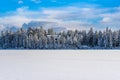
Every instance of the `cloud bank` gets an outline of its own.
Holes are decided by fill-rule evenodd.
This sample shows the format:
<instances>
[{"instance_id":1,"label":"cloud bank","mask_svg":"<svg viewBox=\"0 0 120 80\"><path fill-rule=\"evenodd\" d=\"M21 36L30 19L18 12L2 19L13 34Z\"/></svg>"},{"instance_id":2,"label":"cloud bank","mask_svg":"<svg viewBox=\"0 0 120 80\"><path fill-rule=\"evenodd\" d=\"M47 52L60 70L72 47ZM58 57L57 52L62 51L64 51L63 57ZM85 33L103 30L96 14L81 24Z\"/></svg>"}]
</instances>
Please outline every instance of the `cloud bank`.
<instances>
[{"instance_id":1,"label":"cloud bank","mask_svg":"<svg viewBox=\"0 0 120 80\"><path fill-rule=\"evenodd\" d=\"M94 27L96 29L104 29L105 27L109 27L115 29L117 29L120 25L119 20L120 22L120 7L106 8L94 7L96 6L91 7L83 6L85 7L69 6L65 7L51 8L41 8L38 10L33 10L35 11L30 10L28 6L24 6L24 7L17 8L16 11L7 12L5 16L1 16L0 19L0 25L1 29L3 29L7 26L10 25L11 28L11 25L19 28L23 26L22 25L23 23L27 23L31 21L42 21L55 22L59 24L56 26L61 26L71 30L76 29L88 29L90 27ZM34 1L40 1L38 0L31 0Z\"/></svg>"}]
</instances>

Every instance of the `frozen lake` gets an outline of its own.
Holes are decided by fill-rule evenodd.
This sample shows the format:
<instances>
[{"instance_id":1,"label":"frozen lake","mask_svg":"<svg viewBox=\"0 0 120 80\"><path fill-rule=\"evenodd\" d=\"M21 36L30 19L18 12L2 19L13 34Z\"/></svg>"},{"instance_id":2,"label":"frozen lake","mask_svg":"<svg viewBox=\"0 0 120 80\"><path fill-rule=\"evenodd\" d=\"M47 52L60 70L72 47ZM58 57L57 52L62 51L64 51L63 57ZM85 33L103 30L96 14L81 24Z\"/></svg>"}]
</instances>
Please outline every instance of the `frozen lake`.
<instances>
[{"instance_id":1,"label":"frozen lake","mask_svg":"<svg viewBox=\"0 0 120 80\"><path fill-rule=\"evenodd\" d=\"M28 50L20 50L16 51L10 50L6 51L2 50L0 52L0 80L120 80L120 51L115 50L111 51L100 51L94 50L96 51L88 50L84 51L76 50L75 51L71 50L56 50L54 51L50 50L43 51L45 50L37 51L39 50L34 51L32 50L26 51Z\"/></svg>"}]
</instances>

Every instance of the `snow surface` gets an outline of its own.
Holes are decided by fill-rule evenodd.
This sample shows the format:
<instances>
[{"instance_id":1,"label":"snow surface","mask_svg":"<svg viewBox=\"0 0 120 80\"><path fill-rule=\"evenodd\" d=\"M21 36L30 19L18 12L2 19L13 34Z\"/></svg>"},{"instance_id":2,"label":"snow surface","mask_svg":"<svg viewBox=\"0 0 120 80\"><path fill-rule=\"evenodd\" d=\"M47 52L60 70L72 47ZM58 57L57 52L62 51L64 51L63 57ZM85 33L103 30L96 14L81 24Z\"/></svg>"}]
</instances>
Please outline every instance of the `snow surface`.
<instances>
[{"instance_id":1,"label":"snow surface","mask_svg":"<svg viewBox=\"0 0 120 80\"><path fill-rule=\"evenodd\" d=\"M28 50L29 51L25 50L1 50L0 53L0 80L120 80L120 51L114 50L91 50L68 50Z\"/></svg>"}]
</instances>

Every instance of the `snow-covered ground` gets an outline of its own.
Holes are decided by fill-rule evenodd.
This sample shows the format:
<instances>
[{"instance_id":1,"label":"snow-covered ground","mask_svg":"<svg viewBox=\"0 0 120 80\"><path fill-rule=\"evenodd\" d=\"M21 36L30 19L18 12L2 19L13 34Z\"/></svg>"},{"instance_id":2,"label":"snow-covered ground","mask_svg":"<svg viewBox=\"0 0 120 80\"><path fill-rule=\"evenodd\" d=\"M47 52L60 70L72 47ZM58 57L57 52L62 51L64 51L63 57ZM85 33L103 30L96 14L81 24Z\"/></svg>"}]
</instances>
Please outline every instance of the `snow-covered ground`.
<instances>
[{"instance_id":1,"label":"snow-covered ground","mask_svg":"<svg viewBox=\"0 0 120 80\"><path fill-rule=\"evenodd\" d=\"M30 51L24 50L15 50L17 51L11 50L1 50L0 53L0 80L120 80L120 51L114 50L109 51L105 50L85 50L87 51L81 50L41 50L28 50Z\"/></svg>"}]
</instances>

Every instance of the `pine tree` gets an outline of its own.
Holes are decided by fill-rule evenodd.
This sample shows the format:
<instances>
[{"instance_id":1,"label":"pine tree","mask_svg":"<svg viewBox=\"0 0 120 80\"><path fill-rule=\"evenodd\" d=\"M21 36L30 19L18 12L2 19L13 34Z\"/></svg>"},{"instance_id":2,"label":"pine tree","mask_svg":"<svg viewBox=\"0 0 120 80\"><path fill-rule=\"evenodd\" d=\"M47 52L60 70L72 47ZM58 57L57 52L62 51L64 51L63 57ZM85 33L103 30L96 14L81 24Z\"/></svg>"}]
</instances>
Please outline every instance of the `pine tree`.
<instances>
[{"instance_id":1,"label":"pine tree","mask_svg":"<svg viewBox=\"0 0 120 80\"><path fill-rule=\"evenodd\" d=\"M93 43L93 36L94 32L93 34L93 28L90 28L89 33L88 31L87 37L88 41L87 42L89 46L93 47L94 46Z\"/></svg>"},{"instance_id":2,"label":"pine tree","mask_svg":"<svg viewBox=\"0 0 120 80\"><path fill-rule=\"evenodd\" d=\"M120 48L120 29L118 32L118 45Z\"/></svg>"},{"instance_id":3,"label":"pine tree","mask_svg":"<svg viewBox=\"0 0 120 80\"><path fill-rule=\"evenodd\" d=\"M102 47L102 42L103 38L102 40L103 36L101 35L103 35L101 31L100 30L98 34L98 38L97 45L100 47Z\"/></svg>"},{"instance_id":4,"label":"pine tree","mask_svg":"<svg viewBox=\"0 0 120 80\"><path fill-rule=\"evenodd\" d=\"M112 32L113 31L109 30L109 48L112 48L113 46L112 34Z\"/></svg>"},{"instance_id":5,"label":"pine tree","mask_svg":"<svg viewBox=\"0 0 120 80\"><path fill-rule=\"evenodd\" d=\"M83 39L82 40L81 45L87 45L88 41L87 40L87 35L86 30L82 30L84 31L78 33L78 34L80 38L81 41L81 35Z\"/></svg>"},{"instance_id":6,"label":"pine tree","mask_svg":"<svg viewBox=\"0 0 120 80\"><path fill-rule=\"evenodd\" d=\"M98 32L96 30L95 33L93 35L93 44L94 48L96 46L99 46L97 45L98 39Z\"/></svg>"},{"instance_id":7,"label":"pine tree","mask_svg":"<svg viewBox=\"0 0 120 80\"><path fill-rule=\"evenodd\" d=\"M5 32L3 31L1 31L1 36L0 40L1 48L4 48L5 40Z\"/></svg>"},{"instance_id":8,"label":"pine tree","mask_svg":"<svg viewBox=\"0 0 120 80\"><path fill-rule=\"evenodd\" d=\"M49 28L51 29L48 29L48 35L54 35L55 33L53 30L53 28Z\"/></svg>"},{"instance_id":9,"label":"pine tree","mask_svg":"<svg viewBox=\"0 0 120 80\"><path fill-rule=\"evenodd\" d=\"M88 47L95 48L106 48L110 49L113 48L120 47L120 30L112 32L112 30L107 27L105 31L102 32L102 31L97 32L96 30L95 33L91 27L87 33L84 29L84 31L80 31L76 30L75 31L69 30L66 32L55 33L52 28L47 30L49 31L47 33L46 30L43 29L43 27L39 28L31 28L31 27L26 30L22 29L22 28L15 32L9 31L11 30L1 31L0 40L0 48L9 49L11 48L16 49L14 48L21 49L53 49L78 49L76 48L80 49L83 48L84 45L87 45Z\"/></svg>"}]
</instances>

